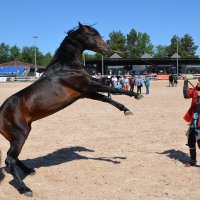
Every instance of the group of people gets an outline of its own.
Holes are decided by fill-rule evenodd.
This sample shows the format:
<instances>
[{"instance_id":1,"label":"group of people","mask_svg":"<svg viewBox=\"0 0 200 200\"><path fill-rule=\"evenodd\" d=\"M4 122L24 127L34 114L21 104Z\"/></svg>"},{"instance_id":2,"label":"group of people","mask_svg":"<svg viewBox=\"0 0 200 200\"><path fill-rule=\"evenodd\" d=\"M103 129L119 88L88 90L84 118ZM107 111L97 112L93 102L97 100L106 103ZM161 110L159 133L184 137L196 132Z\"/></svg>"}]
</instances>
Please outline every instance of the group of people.
<instances>
[{"instance_id":1,"label":"group of people","mask_svg":"<svg viewBox=\"0 0 200 200\"><path fill-rule=\"evenodd\" d=\"M146 90L146 94L149 94L150 80L151 79L147 76L141 77L143 76L132 77L134 76L129 77L125 75L126 76L120 76L118 79L115 75L111 77L112 85L115 88L127 90L134 91L135 85L137 88L137 93L142 93L142 87L145 86Z\"/></svg>"}]
</instances>

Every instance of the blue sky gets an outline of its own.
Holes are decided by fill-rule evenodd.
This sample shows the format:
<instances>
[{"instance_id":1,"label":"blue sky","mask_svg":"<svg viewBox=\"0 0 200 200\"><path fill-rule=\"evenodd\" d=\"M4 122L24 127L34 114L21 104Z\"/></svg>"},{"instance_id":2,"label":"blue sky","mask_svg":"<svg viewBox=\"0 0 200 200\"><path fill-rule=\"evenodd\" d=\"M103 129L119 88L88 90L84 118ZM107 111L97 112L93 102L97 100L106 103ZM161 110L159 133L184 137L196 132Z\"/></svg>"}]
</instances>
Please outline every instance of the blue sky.
<instances>
[{"instance_id":1,"label":"blue sky","mask_svg":"<svg viewBox=\"0 0 200 200\"><path fill-rule=\"evenodd\" d=\"M16 45L21 48L25 46L34 46L34 41L33 36L37 34L38 38L36 44L43 54L50 52L53 54L66 35L65 32L78 25L78 22L84 23L90 25L95 24L95 28L98 30L105 40L109 38L109 33L120 30L124 35L128 34L132 28L139 32L145 32L149 34L152 44L155 46L159 44L164 45L169 45L171 37L175 34L182 38L186 33L193 37L195 43L198 47L197 53L200 57L200 0L103 0L99 1L91 0L0 0L1 11L0 14L0 43L3 42L11 46Z\"/></svg>"}]
</instances>

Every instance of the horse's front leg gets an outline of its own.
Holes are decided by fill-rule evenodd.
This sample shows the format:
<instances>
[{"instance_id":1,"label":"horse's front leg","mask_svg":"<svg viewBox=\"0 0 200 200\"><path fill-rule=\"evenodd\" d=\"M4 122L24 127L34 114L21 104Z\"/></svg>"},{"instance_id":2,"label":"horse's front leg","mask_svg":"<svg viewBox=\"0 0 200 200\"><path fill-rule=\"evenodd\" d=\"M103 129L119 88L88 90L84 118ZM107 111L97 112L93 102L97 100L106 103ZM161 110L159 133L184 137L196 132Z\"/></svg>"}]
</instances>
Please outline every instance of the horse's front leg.
<instances>
[{"instance_id":1,"label":"horse's front leg","mask_svg":"<svg viewBox=\"0 0 200 200\"><path fill-rule=\"evenodd\" d=\"M134 91L129 91L121 89L117 89L112 87L103 85L95 81L90 81L89 84L89 91L92 92L99 92L114 93L124 94L125 95L132 96L136 97L134 98L138 100L140 99L144 96L138 93L132 92Z\"/></svg>"},{"instance_id":2,"label":"horse's front leg","mask_svg":"<svg viewBox=\"0 0 200 200\"><path fill-rule=\"evenodd\" d=\"M122 104L119 103L106 96L95 92L93 92L89 93L86 97L86 98L90 98L91 99L100 101L109 103L110 104L117 108L121 111L124 111L124 114L127 115L132 115L133 113L127 108Z\"/></svg>"}]
</instances>

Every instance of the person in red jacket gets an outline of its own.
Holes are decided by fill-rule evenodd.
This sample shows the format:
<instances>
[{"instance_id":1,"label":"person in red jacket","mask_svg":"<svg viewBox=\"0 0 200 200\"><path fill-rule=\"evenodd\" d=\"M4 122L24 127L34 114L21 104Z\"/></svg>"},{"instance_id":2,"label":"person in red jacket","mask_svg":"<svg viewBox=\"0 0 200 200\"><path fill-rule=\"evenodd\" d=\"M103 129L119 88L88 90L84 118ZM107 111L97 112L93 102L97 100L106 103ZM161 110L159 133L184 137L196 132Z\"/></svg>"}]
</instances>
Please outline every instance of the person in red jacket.
<instances>
[{"instance_id":1,"label":"person in red jacket","mask_svg":"<svg viewBox=\"0 0 200 200\"><path fill-rule=\"evenodd\" d=\"M188 139L188 143L190 156L190 160L185 166L187 167L194 166L197 164L196 155L196 144L197 142L199 149L200 147L200 78L198 78L198 82L196 86L197 87L189 88L188 83L188 79L185 77L183 77L184 82L183 91L184 98L188 99L191 98L192 98L191 106L183 118L184 118L185 121L189 122L189 126L190 126L187 132Z\"/></svg>"}]
</instances>

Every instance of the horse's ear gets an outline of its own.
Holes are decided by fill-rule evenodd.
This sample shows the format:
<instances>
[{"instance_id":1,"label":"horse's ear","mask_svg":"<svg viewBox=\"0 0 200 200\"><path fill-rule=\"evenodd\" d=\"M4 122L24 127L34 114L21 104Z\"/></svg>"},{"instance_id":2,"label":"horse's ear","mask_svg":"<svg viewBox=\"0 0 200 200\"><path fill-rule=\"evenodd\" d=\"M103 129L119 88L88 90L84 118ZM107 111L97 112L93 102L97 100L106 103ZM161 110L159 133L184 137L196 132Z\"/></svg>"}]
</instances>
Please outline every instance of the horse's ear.
<instances>
[{"instance_id":1,"label":"horse's ear","mask_svg":"<svg viewBox=\"0 0 200 200\"><path fill-rule=\"evenodd\" d=\"M84 25L79 22L79 28L84 29Z\"/></svg>"}]
</instances>

